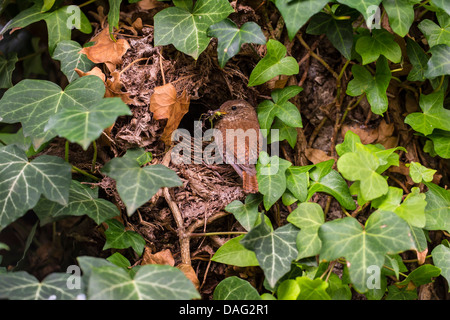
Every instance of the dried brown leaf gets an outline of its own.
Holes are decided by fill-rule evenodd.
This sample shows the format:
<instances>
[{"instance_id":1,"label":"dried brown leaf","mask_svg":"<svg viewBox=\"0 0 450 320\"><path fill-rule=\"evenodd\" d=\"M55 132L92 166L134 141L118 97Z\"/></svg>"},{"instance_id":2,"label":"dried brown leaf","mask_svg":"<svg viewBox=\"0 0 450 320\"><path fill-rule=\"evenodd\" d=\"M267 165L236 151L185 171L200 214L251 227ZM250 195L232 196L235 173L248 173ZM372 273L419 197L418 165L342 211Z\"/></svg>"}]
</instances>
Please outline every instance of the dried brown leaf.
<instances>
[{"instance_id":1,"label":"dried brown leaf","mask_svg":"<svg viewBox=\"0 0 450 320\"><path fill-rule=\"evenodd\" d=\"M145 249L141 264L141 265L152 264L168 265L173 266L175 265L175 262L171 252L168 248L162 251L158 252L154 254L151 253L151 249L149 247L145 247Z\"/></svg>"},{"instance_id":2,"label":"dried brown leaf","mask_svg":"<svg viewBox=\"0 0 450 320\"><path fill-rule=\"evenodd\" d=\"M175 87L170 83L159 87L156 87L153 94L150 99L150 110L153 114L154 119L159 120L164 119L168 119L167 123L163 132L161 139L167 146L170 145L172 133L177 129L184 115L188 112L190 100L186 90L178 98Z\"/></svg>"},{"instance_id":3,"label":"dried brown leaf","mask_svg":"<svg viewBox=\"0 0 450 320\"><path fill-rule=\"evenodd\" d=\"M305 152L306 157L314 164L332 159L334 159L333 158L327 155L327 153L322 150L318 149L311 148L307 148Z\"/></svg>"},{"instance_id":4,"label":"dried brown leaf","mask_svg":"<svg viewBox=\"0 0 450 320\"><path fill-rule=\"evenodd\" d=\"M139 8L143 10L150 10L155 8L164 6L164 3L161 2L157 0L142 0L138 2L138 4Z\"/></svg>"}]
</instances>

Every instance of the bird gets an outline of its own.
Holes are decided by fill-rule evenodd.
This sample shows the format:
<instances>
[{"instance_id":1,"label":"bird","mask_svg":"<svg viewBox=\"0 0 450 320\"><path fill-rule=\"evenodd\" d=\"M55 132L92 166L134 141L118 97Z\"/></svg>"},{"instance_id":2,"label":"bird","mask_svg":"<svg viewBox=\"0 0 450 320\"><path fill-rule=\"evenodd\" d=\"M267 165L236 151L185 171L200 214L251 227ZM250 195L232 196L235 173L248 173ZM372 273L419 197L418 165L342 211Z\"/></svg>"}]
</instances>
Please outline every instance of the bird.
<instances>
[{"instance_id":1,"label":"bird","mask_svg":"<svg viewBox=\"0 0 450 320\"><path fill-rule=\"evenodd\" d=\"M219 151L225 164L230 164L243 180L243 189L244 193L258 193L258 183L256 173L256 164L262 145L262 138L258 118L255 109L251 104L244 100L229 100L222 104L219 109L212 112L217 119L214 125L214 129L216 129L220 132L221 136L216 142L219 147Z\"/></svg>"}]
</instances>

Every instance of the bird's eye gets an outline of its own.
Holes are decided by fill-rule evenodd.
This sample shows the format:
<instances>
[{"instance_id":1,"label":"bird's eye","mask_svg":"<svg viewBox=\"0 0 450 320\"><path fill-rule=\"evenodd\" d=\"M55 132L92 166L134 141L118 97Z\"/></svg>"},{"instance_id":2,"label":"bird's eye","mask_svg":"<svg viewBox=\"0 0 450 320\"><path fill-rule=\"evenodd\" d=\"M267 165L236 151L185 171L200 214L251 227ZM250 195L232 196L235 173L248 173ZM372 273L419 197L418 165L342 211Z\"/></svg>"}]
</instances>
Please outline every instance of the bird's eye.
<instances>
[{"instance_id":1,"label":"bird's eye","mask_svg":"<svg viewBox=\"0 0 450 320\"><path fill-rule=\"evenodd\" d=\"M233 111L237 109L237 107L236 106L232 106L232 108L231 108Z\"/></svg>"}]
</instances>

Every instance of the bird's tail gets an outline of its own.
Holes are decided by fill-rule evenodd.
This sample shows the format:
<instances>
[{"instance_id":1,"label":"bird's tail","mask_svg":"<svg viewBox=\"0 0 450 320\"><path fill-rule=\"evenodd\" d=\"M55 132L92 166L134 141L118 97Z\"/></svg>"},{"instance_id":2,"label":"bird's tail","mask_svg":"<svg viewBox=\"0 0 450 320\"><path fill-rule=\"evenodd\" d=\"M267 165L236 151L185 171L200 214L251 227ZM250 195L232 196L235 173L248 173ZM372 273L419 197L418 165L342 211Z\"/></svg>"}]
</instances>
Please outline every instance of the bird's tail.
<instances>
[{"instance_id":1,"label":"bird's tail","mask_svg":"<svg viewBox=\"0 0 450 320\"><path fill-rule=\"evenodd\" d=\"M249 174L248 172L244 171L243 172L243 188L245 193L257 193L258 191L258 183L257 178L255 174Z\"/></svg>"}]
</instances>

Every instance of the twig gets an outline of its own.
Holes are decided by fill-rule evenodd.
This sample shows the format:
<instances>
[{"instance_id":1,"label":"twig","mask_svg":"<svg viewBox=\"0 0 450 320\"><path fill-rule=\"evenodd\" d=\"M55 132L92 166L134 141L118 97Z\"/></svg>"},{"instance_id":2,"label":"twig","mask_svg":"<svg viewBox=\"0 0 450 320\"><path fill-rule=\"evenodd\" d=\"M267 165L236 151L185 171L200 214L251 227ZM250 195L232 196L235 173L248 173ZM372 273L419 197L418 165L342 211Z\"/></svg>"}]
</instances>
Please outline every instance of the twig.
<instances>
[{"instance_id":1,"label":"twig","mask_svg":"<svg viewBox=\"0 0 450 320\"><path fill-rule=\"evenodd\" d=\"M92 173L95 173L95 168L97 159L97 155L98 153L96 141L94 140L92 144L93 146L93 156L91 170Z\"/></svg>"}]
</instances>

